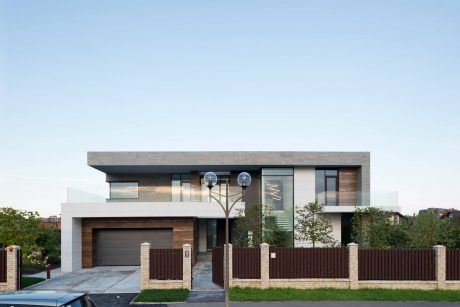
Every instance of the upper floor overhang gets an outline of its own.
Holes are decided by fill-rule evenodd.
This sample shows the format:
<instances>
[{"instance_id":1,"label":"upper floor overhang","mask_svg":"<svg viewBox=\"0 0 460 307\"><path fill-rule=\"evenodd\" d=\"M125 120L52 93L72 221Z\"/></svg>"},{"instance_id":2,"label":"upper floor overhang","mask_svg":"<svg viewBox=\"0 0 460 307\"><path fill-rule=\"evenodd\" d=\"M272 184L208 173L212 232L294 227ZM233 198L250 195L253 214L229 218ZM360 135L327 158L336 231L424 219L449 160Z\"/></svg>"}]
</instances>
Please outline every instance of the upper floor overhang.
<instances>
[{"instance_id":1,"label":"upper floor overhang","mask_svg":"<svg viewBox=\"0 0 460 307\"><path fill-rule=\"evenodd\" d=\"M187 172L199 170L227 171L238 170L257 170L263 167L294 167L298 166L325 167L351 166L356 167L363 166L368 169L370 165L370 152L317 152L295 151L214 151L164 152L160 151L152 152L136 152L128 151L126 152L88 152L87 157L88 165L105 173L138 173L164 173Z\"/></svg>"}]
</instances>

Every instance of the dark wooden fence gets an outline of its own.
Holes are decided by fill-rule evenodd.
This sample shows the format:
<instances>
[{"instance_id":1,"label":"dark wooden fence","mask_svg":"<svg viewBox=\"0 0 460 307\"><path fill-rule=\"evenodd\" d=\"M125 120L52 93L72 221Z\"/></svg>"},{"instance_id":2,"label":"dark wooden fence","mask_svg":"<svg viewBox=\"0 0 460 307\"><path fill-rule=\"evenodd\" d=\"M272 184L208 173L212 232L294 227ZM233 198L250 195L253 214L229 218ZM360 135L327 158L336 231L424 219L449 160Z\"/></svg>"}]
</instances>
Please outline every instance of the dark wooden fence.
<instances>
[{"instance_id":1,"label":"dark wooden fence","mask_svg":"<svg viewBox=\"0 0 460 307\"><path fill-rule=\"evenodd\" d=\"M183 249L150 249L150 279L163 280L183 280L183 255L182 257Z\"/></svg>"},{"instance_id":2,"label":"dark wooden fence","mask_svg":"<svg viewBox=\"0 0 460 307\"><path fill-rule=\"evenodd\" d=\"M460 280L460 250L447 250L446 253L446 280Z\"/></svg>"},{"instance_id":3,"label":"dark wooden fence","mask_svg":"<svg viewBox=\"0 0 460 307\"><path fill-rule=\"evenodd\" d=\"M271 247L269 258L269 276L274 279L281 278L348 278L349 274L348 269L348 248L283 248Z\"/></svg>"},{"instance_id":4,"label":"dark wooden fence","mask_svg":"<svg viewBox=\"0 0 460 307\"><path fill-rule=\"evenodd\" d=\"M260 248L244 248L234 247L232 251L233 255L233 264L232 262L233 270L233 278L246 279L261 279L261 263Z\"/></svg>"},{"instance_id":5,"label":"dark wooden fence","mask_svg":"<svg viewBox=\"0 0 460 307\"><path fill-rule=\"evenodd\" d=\"M17 283L16 287L17 290L21 290L22 286L21 284L22 274L22 250L17 250Z\"/></svg>"},{"instance_id":6,"label":"dark wooden fence","mask_svg":"<svg viewBox=\"0 0 460 307\"><path fill-rule=\"evenodd\" d=\"M214 247L212 250L212 282L223 287L224 281L223 263L224 253L224 248L222 247Z\"/></svg>"},{"instance_id":7,"label":"dark wooden fence","mask_svg":"<svg viewBox=\"0 0 460 307\"><path fill-rule=\"evenodd\" d=\"M358 254L359 272L359 280L435 280L435 250L364 250L360 249Z\"/></svg>"},{"instance_id":8,"label":"dark wooden fence","mask_svg":"<svg viewBox=\"0 0 460 307\"><path fill-rule=\"evenodd\" d=\"M0 282L6 282L7 280L7 266L6 268L7 262L7 251L4 249L0 249Z\"/></svg>"}]
</instances>

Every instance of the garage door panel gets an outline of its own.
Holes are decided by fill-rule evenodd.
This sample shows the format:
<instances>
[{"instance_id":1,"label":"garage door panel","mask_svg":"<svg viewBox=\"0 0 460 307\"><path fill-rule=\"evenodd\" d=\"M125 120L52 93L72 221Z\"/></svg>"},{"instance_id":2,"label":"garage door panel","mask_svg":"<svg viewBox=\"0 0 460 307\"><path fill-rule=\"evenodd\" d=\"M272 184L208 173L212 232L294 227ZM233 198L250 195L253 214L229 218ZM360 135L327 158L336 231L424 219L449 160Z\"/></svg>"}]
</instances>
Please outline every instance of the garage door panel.
<instances>
[{"instance_id":1,"label":"garage door panel","mask_svg":"<svg viewBox=\"0 0 460 307\"><path fill-rule=\"evenodd\" d=\"M140 244L144 242L150 242L152 248L172 248L172 229L102 229L96 231L97 248L96 249L96 265L140 265Z\"/></svg>"}]
</instances>

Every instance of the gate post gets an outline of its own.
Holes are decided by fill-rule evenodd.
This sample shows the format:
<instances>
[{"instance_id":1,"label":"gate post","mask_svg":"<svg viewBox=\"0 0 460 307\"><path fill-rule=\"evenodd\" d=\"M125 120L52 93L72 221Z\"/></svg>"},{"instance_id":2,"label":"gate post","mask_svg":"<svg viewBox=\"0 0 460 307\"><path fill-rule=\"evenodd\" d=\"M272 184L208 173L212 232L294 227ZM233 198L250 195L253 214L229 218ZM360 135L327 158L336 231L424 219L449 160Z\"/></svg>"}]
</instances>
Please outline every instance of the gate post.
<instances>
[{"instance_id":1,"label":"gate post","mask_svg":"<svg viewBox=\"0 0 460 307\"><path fill-rule=\"evenodd\" d=\"M269 288L269 244L263 242L260 246L260 255L261 259L260 260L261 268L261 272L260 277L261 275L261 288Z\"/></svg>"},{"instance_id":2,"label":"gate post","mask_svg":"<svg viewBox=\"0 0 460 307\"><path fill-rule=\"evenodd\" d=\"M228 245L229 253L229 274L228 278L229 282L229 287L232 287L233 283L233 246L230 242ZM224 279L224 285L225 283L226 265L226 261L225 244L224 246L223 261L223 265L224 273L223 271Z\"/></svg>"},{"instance_id":3,"label":"gate post","mask_svg":"<svg viewBox=\"0 0 460 307\"><path fill-rule=\"evenodd\" d=\"M432 248L435 250L436 257L435 255L435 264L436 274L437 288L441 290L446 288L446 247L441 245L437 245Z\"/></svg>"},{"instance_id":4,"label":"gate post","mask_svg":"<svg viewBox=\"0 0 460 307\"><path fill-rule=\"evenodd\" d=\"M183 281L182 288L190 290L192 289L192 249L190 244L185 244L182 246L183 252L183 260L182 258L183 264Z\"/></svg>"},{"instance_id":5,"label":"gate post","mask_svg":"<svg viewBox=\"0 0 460 307\"><path fill-rule=\"evenodd\" d=\"M141 290L149 288L148 287L148 286L150 278L150 250L151 244L147 242L143 242L140 247L141 251Z\"/></svg>"},{"instance_id":6,"label":"gate post","mask_svg":"<svg viewBox=\"0 0 460 307\"><path fill-rule=\"evenodd\" d=\"M9 291L20 290L21 266L20 268L21 263L21 259L18 257L21 257L21 247L13 245L6 248L6 282L0 283L0 291Z\"/></svg>"},{"instance_id":7,"label":"gate post","mask_svg":"<svg viewBox=\"0 0 460 307\"><path fill-rule=\"evenodd\" d=\"M357 289L359 288L359 284L358 277L359 279L358 249L358 244L354 243L350 243L348 244L347 244L349 255L349 271L350 289Z\"/></svg>"}]
</instances>

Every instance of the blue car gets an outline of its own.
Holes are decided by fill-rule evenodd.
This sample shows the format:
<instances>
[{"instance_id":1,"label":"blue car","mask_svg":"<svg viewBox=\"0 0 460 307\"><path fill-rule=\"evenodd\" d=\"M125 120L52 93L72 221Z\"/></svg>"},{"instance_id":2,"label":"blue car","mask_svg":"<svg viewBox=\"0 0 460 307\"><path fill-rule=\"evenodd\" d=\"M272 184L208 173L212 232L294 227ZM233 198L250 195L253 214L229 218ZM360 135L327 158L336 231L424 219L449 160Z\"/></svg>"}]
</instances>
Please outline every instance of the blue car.
<instances>
[{"instance_id":1,"label":"blue car","mask_svg":"<svg viewBox=\"0 0 460 307\"><path fill-rule=\"evenodd\" d=\"M15 292L0 292L0 307L27 307L50 306L75 307L96 307L96 304L88 297L86 293L79 293L56 291L19 291Z\"/></svg>"}]
</instances>

